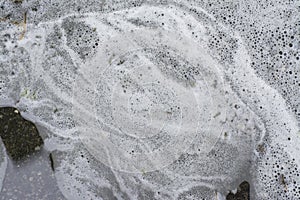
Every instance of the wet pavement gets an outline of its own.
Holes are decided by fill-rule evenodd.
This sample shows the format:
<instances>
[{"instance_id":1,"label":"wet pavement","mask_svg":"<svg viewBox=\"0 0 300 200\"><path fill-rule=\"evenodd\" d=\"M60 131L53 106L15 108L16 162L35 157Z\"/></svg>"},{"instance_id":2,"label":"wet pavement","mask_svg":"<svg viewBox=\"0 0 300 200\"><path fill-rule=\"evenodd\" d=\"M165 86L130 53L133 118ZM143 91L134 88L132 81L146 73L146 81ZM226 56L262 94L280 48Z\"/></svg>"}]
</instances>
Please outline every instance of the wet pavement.
<instances>
[{"instance_id":1,"label":"wet pavement","mask_svg":"<svg viewBox=\"0 0 300 200\"><path fill-rule=\"evenodd\" d=\"M226 200L250 200L250 186L248 182L245 181L241 183L237 189L237 192L235 194L231 193L228 194L226 198Z\"/></svg>"},{"instance_id":2,"label":"wet pavement","mask_svg":"<svg viewBox=\"0 0 300 200\"><path fill-rule=\"evenodd\" d=\"M33 123L23 118L17 109L10 107L6 107L4 108L0 108L0 135L3 143L0 145L4 145L8 155L7 157L8 161L2 188L0 195L0 200L15 199L54 199L61 200L65 199L61 193L57 185L54 173L53 159L51 154L43 148L43 140L39 133L39 131Z\"/></svg>"},{"instance_id":3,"label":"wet pavement","mask_svg":"<svg viewBox=\"0 0 300 200\"><path fill-rule=\"evenodd\" d=\"M25 159L31 155L39 151L43 145L43 141L37 130L36 126L31 122L25 119L21 116L19 111L15 108L11 107L0 108L0 136L5 146L7 152L14 161Z\"/></svg>"}]
</instances>

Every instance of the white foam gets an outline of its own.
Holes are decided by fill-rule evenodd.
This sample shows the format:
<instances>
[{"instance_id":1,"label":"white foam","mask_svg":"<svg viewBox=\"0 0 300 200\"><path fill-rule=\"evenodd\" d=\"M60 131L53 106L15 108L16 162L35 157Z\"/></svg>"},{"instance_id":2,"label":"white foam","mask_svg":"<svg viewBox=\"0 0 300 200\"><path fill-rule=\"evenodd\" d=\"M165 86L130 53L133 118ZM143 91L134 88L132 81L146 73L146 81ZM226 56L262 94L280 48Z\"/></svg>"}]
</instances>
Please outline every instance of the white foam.
<instances>
[{"instance_id":1,"label":"white foam","mask_svg":"<svg viewBox=\"0 0 300 200\"><path fill-rule=\"evenodd\" d=\"M239 9L239 13L222 13L223 4L217 5L185 3L161 5L153 3L132 8L126 7L119 9L122 3L115 4L116 11L108 11L79 14L70 14L35 25L29 23L25 39L16 42L18 46L14 53L14 45L6 41L6 49L9 53L0 56L1 62L8 63L7 67L2 66L0 92L1 106L16 103L23 115L49 130L44 144L48 150L58 151L56 175L59 187L67 198L74 199L96 199L114 196L120 199L133 198L139 199L143 198L172 199L190 195L199 199L203 195L220 198L230 190L236 189L243 178L254 181L253 196L258 199L278 196L277 190L281 193L284 189L263 177L274 178L273 173L285 173L287 188L285 199L296 194L292 191L299 183L299 178L288 174L299 174L299 168L288 171L289 166L299 167L299 129L297 120L291 110L292 105L282 93L283 87L277 88L271 85L258 68L253 68L253 62L259 60L255 56L260 54L260 49L255 49L247 37L247 30L252 31L252 21L256 20L251 11L258 5L241 2L231 2L233 8ZM68 34L67 25L69 21L76 24L73 34ZM239 24L231 19L234 15L243 18L246 24ZM285 171L274 171L273 165L284 166ZM274 152L279 152L281 161L274 157ZM14 33L15 29L11 28L1 32ZM275 56L265 59L271 63ZM26 50L24 54L18 54L22 48ZM294 86L285 86L294 92ZM261 152L257 151L258 145L262 145ZM82 56L81 50L90 54ZM261 19L265 19L261 13L257 13ZM11 69L15 70L15 75L11 75ZM196 187L203 188L197 193ZM255 163L250 166L249 160ZM86 39L87 43L80 43ZM299 96L296 90L295 97Z\"/></svg>"}]
</instances>

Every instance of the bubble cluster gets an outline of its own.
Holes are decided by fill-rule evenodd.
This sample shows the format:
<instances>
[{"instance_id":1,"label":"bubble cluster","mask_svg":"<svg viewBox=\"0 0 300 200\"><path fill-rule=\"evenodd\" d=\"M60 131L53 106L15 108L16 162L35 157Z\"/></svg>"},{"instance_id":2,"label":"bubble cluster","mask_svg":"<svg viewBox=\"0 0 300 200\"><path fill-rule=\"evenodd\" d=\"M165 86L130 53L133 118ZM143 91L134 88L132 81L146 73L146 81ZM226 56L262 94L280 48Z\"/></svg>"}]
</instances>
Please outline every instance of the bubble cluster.
<instances>
[{"instance_id":1,"label":"bubble cluster","mask_svg":"<svg viewBox=\"0 0 300 200\"><path fill-rule=\"evenodd\" d=\"M234 2L221 4L221 7L215 5L221 2L206 2L204 6L220 21L239 31L244 40L248 45L247 49L251 58L251 65L255 70L257 74L277 90L286 99L289 109L294 113L299 122L299 100L298 96L299 80L299 44L295 41L299 40L299 25L299 18L296 1L288 1L284 2L274 1L246 2L238 2ZM218 38L215 38L214 43L218 44Z\"/></svg>"},{"instance_id":2,"label":"bubble cluster","mask_svg":"<svg viewBox=\"0 0 300 200\"><path fill-rule=\"evenodd\" d=\"M1 76L0 83L0 97L4 98L8 96L16 101L18 97L21 93L21 88L28 86L32 79L30 72L30 60L28 52L23 47L19 47L15 42L11 40L11 35L7 33L8 34L2 34L1 43L1 62L0 67L1 71L0 78ZM11 93L8 95L6 94Z\"/></svg>"},{"instance_id":3,"label":"bubble cluster","mask_svg":"<svg viewBox=\"0 0 300 200\"><path fill-rule=\"evenodd\" d=\"M191 199L196 199L203 200L216 198L217 194L216 192L209 189L205 187L197 186L196 186L187 191L183 192L179 195L178 200Z\"/></svg>"},{"instance_id":4,"label":"bubble cluster","mask_svg":"<svg viewBox=\"0 0 300 200\"><path fill-rule=\"evenodd\" d=\"M53 84L57 88L59 88L60 92L66 93L67 95L71 95L72 89L73 84L75 79L77 67L74 64L71 57L68 52L68 51L61 48L63 46L61 45L62 39L62 34L58 27L54 27L54 31L47 36L46 41L46 46L47 52L44 53L45 58L42 63L42 67L45 73L41 75L46 79L46 84Z\"/></svg>"},{"instance_id":5,"label":"bubble cluster","mask_svg":"<svg viewBox=\"0 0 300 200\"><path fill-rule=\"evenodd\" d=\"M292 199L296 199L300 198L300 187L299 182L300 178L300 173L299 166L295 163L295 159L291 157L285 152L283 150L279 145L276 146L266 147L266 152L264 152L267 159L259 161L258 166L258 182L260 186L257 189L261 196L266 198L275 199L273 198ZM270 193L269 190L274 190L274 193Z\"/></svg>"},{"instance_id":6,"label":"bubble cluster","mask_svg":"<svg viewBox=\"0 0 300 200\"><path fill-rule=\"evenodd\" d=\"M87 25L83 22L79 21L75 21L75 19L70 18L66 18L63 22L62 26L66 35L67 42L67 46L69 46L72 50L78 54L81 59L85 59L90 57L94 54L99 43L99 39L95 28L94 29Z\"/></svg>"}]
</instances>

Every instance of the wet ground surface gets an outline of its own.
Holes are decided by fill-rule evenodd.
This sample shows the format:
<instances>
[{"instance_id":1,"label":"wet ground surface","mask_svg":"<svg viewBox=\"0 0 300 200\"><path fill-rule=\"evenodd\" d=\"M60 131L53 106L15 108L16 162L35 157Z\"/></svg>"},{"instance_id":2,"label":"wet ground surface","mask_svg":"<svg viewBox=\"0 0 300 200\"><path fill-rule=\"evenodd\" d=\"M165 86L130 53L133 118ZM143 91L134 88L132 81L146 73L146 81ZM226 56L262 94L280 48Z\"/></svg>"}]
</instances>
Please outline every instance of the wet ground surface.
<instances>
[{"instance_id":1,"label":"wet ground surface","mask_svg":"<svg viewBox=\"0 0 300 200\"><path fill-rule=\"evenodd\" d=\"M26 120L21 116L18 110L12 107L5 107L0 109L0 136L5 146L7 152L11 157L15 161L24 159L35 153L40 150L43 144L43 140L39 134L37 129L33 123Z\"/></svg>"},{"instance_id":2,"label":"wet ground surface","mask_svg":"<svg viewBox=\"0 0 300 200\"><path fill-rule=\"evenodd\" d=\"M237 192L235 194L231 193L228 194L226 198L226 200L250 200L250 186L248 182L245 181L241 183L237 189Z\"/></svg>"},{"instance_id":3,"label":"wet ground surface","mask_svg":"<svg viewBox=\"0 0 300 200\"><path fill-rule=\"evenodd\" d=\"M54 170L53 163L52 154L51 154L43 148L43 140L39 133L39 132L35 125L31 122L26 120L22 117L17 109L10 107L6 107L4 108L0 108L0 135L8 156L7 155L8 161L3 186L0 196L0 200L13 199L64 199L57 185L53 170Z\"/></svg>"}]
</instances>

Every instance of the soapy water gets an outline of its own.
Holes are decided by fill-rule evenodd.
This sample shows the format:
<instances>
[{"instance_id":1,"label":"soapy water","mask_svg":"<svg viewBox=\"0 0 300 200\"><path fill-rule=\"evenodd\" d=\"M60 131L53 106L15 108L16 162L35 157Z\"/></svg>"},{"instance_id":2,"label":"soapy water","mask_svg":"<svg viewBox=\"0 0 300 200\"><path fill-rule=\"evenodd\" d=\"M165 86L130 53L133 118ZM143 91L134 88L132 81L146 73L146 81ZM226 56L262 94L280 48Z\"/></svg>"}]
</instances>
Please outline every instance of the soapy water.
<instances>
[{"instance_id":1,"label":"soapy water","mask_svg":"<svg viewBox=\"0 0 300 200\"><path fill-rule=\"evenodd\" d=\"M83 127L87 126L89 130L84 132L80 137L95 157L107 165L118 170L141 173L159 169L172 163L188 148L197 137L203 141L197 144L202 153L206 153L213 147L221 133L222 127L213 116L222 112L223 118L226 113L224 109L216 110L217 102L213 102L210 92L222 94L222 78L214 73L218 70L213 60L206 57L202 49L197 48L190 39L183 38L170 32L159 31L150 29L142 30L137 29L125 34L115 36L103 45L92 61L84 64L80 78L76 79L74 101L77 105L75 114ZM220 130L211 132L210 125L219 126ZM204 73L215 79L207 83ZM218 82L221 88L214 88L212 84ZM106 64L105 56L111 59ZM83 113L88 116L82 120ZM95 102L87 102L86 98Z\"/></svg>"},{"instance_id":2,"label":"soapy water","mask_svg":"<svg viewBox=\"0 0 300 200\"><path fill-rule=\"evenodd\" d=\"M45 148L53 152L57 163L56 176L58 185L67 199L114 199L189 199L209 199L220 198L246 178L251 184L252 198L257 199L298 199L299 193L299 130L296 119L289 109L285 97L258 76L252 67L253 58L243 34L230 27L227 22L221 23L214 16L198 5L178 4L170 4L163 5L147 4L138 6L79 15L70 14L55 20L42 22L38 25L28 24L26 37L17 42L17 48L11 43L12 39L8 37L4 43L1 70L1 97L3 104L16 104L23 114L49 130L49 135L45 142ZM16 34L17 30L13 27L4 30L2 34Z\"/></svg>"}]
</instances>

